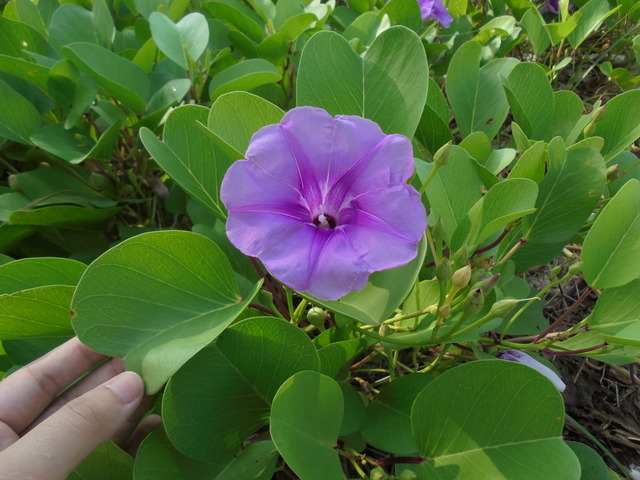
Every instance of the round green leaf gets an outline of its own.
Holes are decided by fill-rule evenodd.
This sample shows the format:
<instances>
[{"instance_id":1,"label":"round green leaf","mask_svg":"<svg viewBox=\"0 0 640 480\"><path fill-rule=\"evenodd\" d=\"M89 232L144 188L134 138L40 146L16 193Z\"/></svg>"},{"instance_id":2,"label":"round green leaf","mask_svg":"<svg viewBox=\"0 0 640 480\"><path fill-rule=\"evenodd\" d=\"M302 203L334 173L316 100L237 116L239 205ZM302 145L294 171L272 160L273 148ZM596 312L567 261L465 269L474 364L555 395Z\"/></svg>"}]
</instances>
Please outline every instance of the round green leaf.
<instances>
[{"instance_id":1,"label":"round green leaf","mask_svg":"<svg viewBox=\"0 0 640 480\"><path fill-rule=\"evenodd\" d=\"M532 368L513 362L490 360L482 360L461 365L446 372L429 384L416 399L412 409L412 429L420 455L428 460L420 465L421 478L438 479L463 478L485 478L495 480L529 480L533 478L561 478L565 480L579 480L580 466L577 458L561 438L564 422L564 407L562 397L549 379Z\"/></svg>"},{"instance_id":2,"label":"round green leaf","mask_svg":"<svg viewBox=\"0 0 640 480\"><path fill-rule=\"evenodd\" d=\"M297 83L297 106L308 105L323 108L332 114L359 115L377 122L386 134L398 133L413 137L421 116L426 99L428 86L428 66L424 49L417 35L406 27L396 26L381 33L371 45L364 57L357 55L345 38L334 32L321 32L311 37L305 46L301 57Z\"/></svg>"},{"instance_id":3,"label":"round green leaf","mask_svg":"<svg viewBox=\"0 0 640 480\"><path fill-rule=\"evenodd\" d=\"M249 436L267 423L272 399L280 385L293 374L300 371L319 368L319 360L314 346L304 332L285 321L270 317L258 317L242 321L228 328L218 339L215 346L202 351L181 368L168 384L163 401L163 418L167 433L174 445L182 452L193 458L212 461L232 455Z\"/></svg>"},{"instance_id":4,"label":"round green leaf","mask_svg":"<svg viewBox=\"0 0 640 480\"><path fill-rule=\"evenodd\" d=\"M142 234L126 240L102 255L89 266L81 279L73 298L74 327L80 339L91 348L111 356L124 357L127 368L139 372L145 380L149 392L154 393L190 358L219 335L247 305L257 292L258 284L252 290L240 291L237 287L230 264L219 248L207 238L190 232L176 231L162 231Z\"/></svg>"},{"instance_id":5,"label":"round green leaf","mask_svg":"<svg viewBox=\"0 0 640 480\"><path fill-rule=\"evenodd\" d=\"M601 456L592 448L579 442L567 441L567 445L571 448L578 458L580 462L581 472L580 480L608 480L607 466Z\"/></svg>"},{"instance_id":6,"label":"round green leaf","mask_svg":"<svg viewBox=\"0 0 640 480\"><path fill-rule=\"evenodd\" d=\"M633 90L616 96L606 104L604 114L600 118L596 119L595 127L591 135L602 137L605 142L602 153L606 161L608 162L625 149L640 137L640 90Z\"/></svg>"},{"instance_id":7,"label":"round green leaf","mask_svg":"<svg viewBox=\"0 0 640 480\"><path fill-rule=\"evenodd\" d=\"M342 392L338 384L332 379L314 371L304 371L296 374L283 383L273 400L270 430L272 438L278 450L292 470L303 480L344 480L345 476L342 469L338 454L335 449L342 422L344 408Z\"/></svg>"},{"instance_id":8,"label":"round green leaf","mask_svg":"<svg viewBox=\"0 0 640 480\"><path fill-rule=\"evenodd\" d=\"M0 79L0 111L3 112L0 116L0 136L20 143L31 144L30 137L38 128L40 124L40 114L30 101L13 89L6 83Z\"/></svg>"},{"instance_id":9,"label":"round green leaf","mask_svg":"<svg viewBox=\"0 0 640 480\"><path fill-rule=\"evenodd\" d=\"M400 377L391 382L382 389L380 394L367 407L364 427L361 432L367 443L379 449L399 455L411 455L416 453L418 449L412 434L411 425L411 409L414 401L418 395L433 379L425 374L413 374Z\"/></svg>"},{"instance_id":10,"label":"round green leaf","mask_svg":"<svg viewBox=\"0 0 640 480\"><path fill-rule=\"evenodd\" d=\"M226 68L212 77L209 86L209 94L212 99L216 98L222 94L234 91L248 91L260 86L273 83L280 81L282 77L274 65L266 60L258 58L253 58L241 62Z\"/></svg>"},{"instance_id":11,"label":"round green leaf","mask_svg":"<svg viewBox=\"0 0 640 480\"><path fill-rule=\"evenodd\" d=\"M136 456L134 471L135 480L268 480L272 477L278 456L276 449L271 441L262 441L251 443L236 456L219 462L207 462L190 458L179 452L171 443L162 427L158 427L143 441Z\"/></svg>"},{"instance_id":12,"label":"round green leaf","mask_svg":"<svg viewBox=\"0 0 640 480\"><path fill-rule=\"evenodd\" d=\"M12 261L0 266L0 295L8 294L23 290L49 285L58 285L75 286L86 268L85 264L74 260L62 258L48 258L28 258Z\"/></svg>"},{"instance_id":13,"label":"round green leaf","mask_svg":"<svg viewBox=\"0 0 640 480\"><path fill-rule=\"evenodd\" d=\"M590 285L596 288L609 288L623 285L637 277L640 273L640 256L636 255L640 247L640 181L631 178L617 193L604 208L589 231L584 241L582 253L583 271L585 278Z\"/></svg>"}]
</instances>

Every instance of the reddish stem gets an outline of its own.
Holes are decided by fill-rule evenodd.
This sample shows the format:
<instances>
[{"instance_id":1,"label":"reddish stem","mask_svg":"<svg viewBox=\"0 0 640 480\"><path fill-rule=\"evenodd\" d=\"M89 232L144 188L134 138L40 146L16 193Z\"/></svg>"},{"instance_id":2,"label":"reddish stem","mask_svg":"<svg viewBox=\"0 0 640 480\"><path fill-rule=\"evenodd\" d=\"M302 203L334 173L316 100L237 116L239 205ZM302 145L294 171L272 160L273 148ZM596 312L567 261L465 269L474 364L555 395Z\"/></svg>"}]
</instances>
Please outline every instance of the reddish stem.
<instances>
[{"instance_id":1,"label":"reddish stem","mask_svg":"<svg viewBox=\"0 0 640 480\"><path fill-rule=\"evenodd\" d=\"M600 349L605 347L609 344L605 342L598 345L581 349L576 350L562 351L557 351L551 350L547 348L541 349L544 353L557 356L563 356L584 353Z\"/></svg>"},{"instance_id":2,"label":"reddish stem","mask_svg":"<svg viewBox=\"0 0 640 480\"><path fill-rule=\"evenodd\" d=\"M537 343L562 324L585 300L591 291L591 287L587 287L585 290L575 303L570 307L555 321L546 329L541 333L538 336L532 343Z\"/></svg>"},{"instance_id":3,"label":"reddish stem","mask_svg":"<svg viewBox=\"0 0 640 480\"><path fill-rule=\"evenodd\" d=\"M271 281L262 270L260 266L254 257L248 257L260 277L263 278L265 287L267 288L272 295L276 306L281 314L288 320L290 320L288 309L287 309Z\"/></svg>"},{"instance_id":4,"label":"reddish stem","mask_svg":"<svg viewBox=\"0 0 640 480\"><path fill-rule=\"evenodd\" d=\"M272 316L277 316L272 310L264 306L254 302L250 302L248 306L251 308L255 309L268 314Z\"/></svg>"}]
</instances>

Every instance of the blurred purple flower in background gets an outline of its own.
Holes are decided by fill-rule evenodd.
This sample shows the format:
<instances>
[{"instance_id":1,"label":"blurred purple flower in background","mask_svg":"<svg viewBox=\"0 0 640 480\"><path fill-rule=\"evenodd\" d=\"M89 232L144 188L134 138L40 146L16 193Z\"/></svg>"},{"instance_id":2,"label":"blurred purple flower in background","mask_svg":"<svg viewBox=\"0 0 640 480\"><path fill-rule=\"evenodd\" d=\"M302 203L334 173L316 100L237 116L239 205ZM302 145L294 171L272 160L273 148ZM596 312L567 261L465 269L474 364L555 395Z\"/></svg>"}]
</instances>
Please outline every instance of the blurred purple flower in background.
<instances>
[{"instance_id":1,"label":"blurred purple flower in background","mask_svg":"<svg viewBox=\"0 0 640 480\"><path fill-rule=\"evenodd\" d=\"M519 362L535 369L550 379L560 392L565 390L566 386L557 374L549 368L525 353L515 350L505 350L498 353L497 357L505 360Z\"/></svg>"},{"instance_id":2,"label":"blurred purple flower in background","mask_svg":"<svg viewBox=\"0 0 640 480\"><path fill-rule=\"evenodd\" d=\"M445 28L449 27L453 20L453 17L448 12L442 0L418 0L423 20L431 18L435 19L442 24Z\"/></svg>"},{"instance_id":3,"label":"blurred purple flower in background","mask_svg":"<svg viewBox=\"0 0 640 480\"><path fill-rule=\"evenodd\" d=\"M559 12L559 0L547 0L547 2L539 9L540 13L549 13L558 14ZM571 3L570 2L568 6L570 10L571 9L573 8L573 4Z\"/></svg>"},{"instance_id":4,"label":"blurred purple flower in background","mask_svg":"<svg viewBox=\"0 0 640 480\"><path fill-rule=\"evenodd\" d=\"M375 122L356 116L332 116L321 108L299 107L288 112L279 124L263 127L252 138L244 160L236 161L227 172L221 185L221 198L229 211L227 234L232 243L245 254L259 258L273 275L292 288L326 300L335 300L350 292L364 287L370 273L404 265L417 256L417 247L426 227L426 213L417 190L405 183L413 173L414 163L411 141L403 135L385 135Z\"/></svg>"}]
</instances>

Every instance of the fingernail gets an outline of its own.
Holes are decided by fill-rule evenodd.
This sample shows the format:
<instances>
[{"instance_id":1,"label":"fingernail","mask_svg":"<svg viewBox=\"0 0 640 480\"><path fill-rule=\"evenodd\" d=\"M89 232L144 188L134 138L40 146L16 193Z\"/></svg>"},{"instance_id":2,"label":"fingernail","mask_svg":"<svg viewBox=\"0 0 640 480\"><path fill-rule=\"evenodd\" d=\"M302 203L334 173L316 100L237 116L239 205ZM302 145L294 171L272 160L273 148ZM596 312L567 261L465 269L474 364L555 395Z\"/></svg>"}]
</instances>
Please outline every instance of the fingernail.
<instances>
[{"instance_id":1,"label":"fingernail","mask_svg":"<svg viewBox=\"0 0 640 480\"><path fill-rule=\"evenodd\" d=\"M138 374L128 371L120 374L115 377L108 383L105 386L113 391L122 401L126 406L142 396L144 392L144 385L142 380Z\"/></svg>"}]
</instances>

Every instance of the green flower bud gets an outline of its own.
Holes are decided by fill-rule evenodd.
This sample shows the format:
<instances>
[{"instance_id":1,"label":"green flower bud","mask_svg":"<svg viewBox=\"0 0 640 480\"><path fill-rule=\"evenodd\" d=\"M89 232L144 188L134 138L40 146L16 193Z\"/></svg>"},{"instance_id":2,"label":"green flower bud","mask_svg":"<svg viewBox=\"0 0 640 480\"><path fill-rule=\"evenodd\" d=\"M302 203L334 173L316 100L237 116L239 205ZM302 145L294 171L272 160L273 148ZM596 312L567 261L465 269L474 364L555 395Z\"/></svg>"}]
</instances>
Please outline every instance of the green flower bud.
<instances>
[{"instance_id":1,"label":"green flower bud","mask_svg":"<svg viewBox=\"0 0 640 480\"><path fill-rule=\"evenodd\" d=\"M551 279L555 278L558 276L562 269L562 265L557 265L551 269L550 276Z\"/></svg>"},{"instance_id":2,"label":"green flower bud","mask_svg":"<svg viewBox=\"0 0 640 480\"><path fill-rule=\"evenodd\" d=\"M473 315L479 312L482 308L484 304L484 293L479 287L470 291L464 301L463 308L464 315L468 317Z\"/></svg>"},{"instance_id":3,"label":"green flower bud","mask_svg":"<svg viewBox=\"0 0 640 480\"><path fill-rule=\"evenodd\" d=\"M318 327L324 325L326 318L326 312L322 308L318 307L313 307L307 311L307 321L311 324Z\"/></svg>"},{"instance_id":4,"label":"green flower bud","mask_svg":"<svg viewBox=\"0 0 640 480\"><path fill-rule=\"evenodd\" d=\"M377 467L370 472L370 479L373 480L388 480L388 477L389 478L387 474L381 467Z\"/></svg>"},{"instance_id":5,"label":"green flower bud","mask_svg":"<svg viewBox=\"0 0 640 480\"><path fill-rule=\"evenodd\" d=\"M594 112L590 121L583 131L585 137L591 137L595 129L595 126L600 119L606 112L606 105L600 107Z\"/></svg>"},{"instance_id":6,"label":"green flower bud","mask_svg":"<svg viewBox=\"0 0 640 480\"><path fill-rule=\"evenodd\" d=\"M447 164L449 160L451 153L451 146L452 148L451 142L444 145L435 153L434 158L434 167L437 168L441 167Z\"/></svg>"},{"instance_id":7,"label":"green flower bud","mask_svg":"<svg viewBox=\"0 0 640 480\"><path fill-rule=\"evenodd\" d=\"M451 312L451 306L448 304L444 304L446 305L441 306L438 311L440 317L441 316L442 318L446 318L450 316Z\"/></svg>"},{"instance_id":8,"label":"green flower bud","mask_svg":"<svg viewBox=\"0 0 640 480\"><path fill-rule=\"evenodd\" d=\"M503 318L507 316L515 307L519 302L519 300L510 298L506 298L493 304L490 311L490 315L495 318Z\"/></svg>"},{"instance_id":9,"label":"green flower bud","mask_svg":"<svg viewBox=\"0 0 640 480\"><path fill-rule=\"evenodd\" d=\"M398 480L417 480L417 478L416 474L412 471L408 469L404 469L398 478Z\"/></svg>"},{"instance_id":10,"label":"green flower bud","mask_svg":"<svg viewBox=\"0 0 640 480\"><path fill-rule=\"evenodd\" d=\"M436 278L441 281L446 282L451 278L452 273L451 264L448 259L444 258L436 267Z\"/></svg>"},{"instance_id":11,"label":"green flower bud","mask_svg":"<svg viewBox=\"0 0 640 480\"><path fill-rule=\"evenodd\" d=\"M480 288L486 296L491 291L499 280L501 276L500 274L494 274L496 275L485 276L481 278L475 283L473 284L472 289Z\"/></svg>"},{"instance_id":12,"label":"green flower bud","mask_svg":"<svg viewBox=\"0 0 640 480\"><path fill-rule=\"evenodd\" d=\"M461 289L467 286L471 279L472 271L471 266L467 265L459 269L454 272L452 278L453 286L457 288L457 289Z\"/></svg>"},{"instance_id":13,"label":"green flower bud","mask_svg":"<svg viewBox=\"0 0 640 480\"><path fill-rule=\"evenodd\" d=\"M431 229L431 235L435 243L437 244L442 242L444 238L444 228L442 220L439 217Z\"/></svg>"},{"instance_id":14,"label":"green flower bud","mask_svg":"<svg viewBox=\"0 0 640 480\"><path fill-rule=\"evenodd\" d=\"M568 270L568 274L573 275L577 275L581 273L582 271L582 265L581 261L570 266Z\"/></svg>"},{"instance_id":15,"label":"green flower bud","mask_svg":"<svg viewBox=\"0 0 640 480\"><path fill-rule=\"evenodd\" d=\"M382 323L379 328L378 334L381 336L387 336L390 332L391 330L388 324Z\"/></svg>"},{"instance_id":16,"label":"green flower bud","mask_svg":"<svg viewBox=\"0 0 640 480\"><path fill-rule=\"evenodd\" d=\"M464 245L454 254L453 259L453 261L454 265L458 267L458 266L465 265L469 257L469 250L467 246L468 245Z\"/></svg>"}]
</instances>

